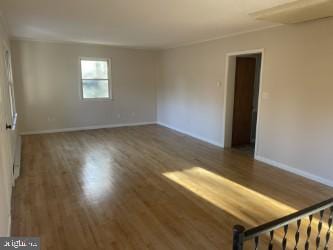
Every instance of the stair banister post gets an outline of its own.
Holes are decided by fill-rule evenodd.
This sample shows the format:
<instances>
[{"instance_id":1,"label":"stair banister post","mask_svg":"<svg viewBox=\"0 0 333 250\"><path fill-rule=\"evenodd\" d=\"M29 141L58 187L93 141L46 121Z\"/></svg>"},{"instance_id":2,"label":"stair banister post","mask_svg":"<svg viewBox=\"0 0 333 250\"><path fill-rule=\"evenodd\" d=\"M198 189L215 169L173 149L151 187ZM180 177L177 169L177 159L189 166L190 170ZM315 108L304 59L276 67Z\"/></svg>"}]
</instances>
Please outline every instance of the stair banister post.
<instances>
[{"instance_id":1,"label":"stair banister post","mask_svg":"<svg viewBox=\"0 0 333 250\"><path fill-rule=\"evenodd\" d=\"M243 240L245 228L243 226L239 225L235 225L233 228L233 250L243 250Z\"/></svg>"}]
</instances>

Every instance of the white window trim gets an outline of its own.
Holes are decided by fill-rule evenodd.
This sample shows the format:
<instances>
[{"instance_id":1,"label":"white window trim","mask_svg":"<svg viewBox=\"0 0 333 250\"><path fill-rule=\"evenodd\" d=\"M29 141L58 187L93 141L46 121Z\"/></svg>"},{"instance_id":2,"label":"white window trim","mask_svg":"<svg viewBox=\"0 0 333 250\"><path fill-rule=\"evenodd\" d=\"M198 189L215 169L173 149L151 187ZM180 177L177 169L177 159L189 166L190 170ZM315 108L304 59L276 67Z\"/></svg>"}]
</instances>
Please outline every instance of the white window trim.
<instances>
[{"instance_id":1,"label":"white window trim","mask_svg":"<svg viewBox=\"0 0 333 250\"><path fill-rule=\"evenodd\" d=\"M111 58L105 58L97 57L99 58L93 57L79 57L79 61L78 65L79 69L79 89L80 101L84 102L95 101L109 101L113 99L112 96L112 90L111 63ZM108 85L109 97L107 98L84 98L83 95L82 75L81 62L82 60L99 61L107 61L108 67Z\"/></svg>"},{"instance_id":2,"label":"white window trim","mask_svg":"<svg viewBox=\"0 0 333 250\"><path fill-rule=\"evenodd\" d=\"M13 131L14 130L16 126L17 116L16 103L15 96L15 92L13 76L13 71L11 50L10 49L6 42L4 42L3 45L3 51L4 59L3 57L4 65L4 70L6 82L8 88L4 91L7 91L9 98L10 118ZM6 56L8 52L8 57L7 59ZM7 61L8 58L8 62Z\"/></svg>"}]
</instances>

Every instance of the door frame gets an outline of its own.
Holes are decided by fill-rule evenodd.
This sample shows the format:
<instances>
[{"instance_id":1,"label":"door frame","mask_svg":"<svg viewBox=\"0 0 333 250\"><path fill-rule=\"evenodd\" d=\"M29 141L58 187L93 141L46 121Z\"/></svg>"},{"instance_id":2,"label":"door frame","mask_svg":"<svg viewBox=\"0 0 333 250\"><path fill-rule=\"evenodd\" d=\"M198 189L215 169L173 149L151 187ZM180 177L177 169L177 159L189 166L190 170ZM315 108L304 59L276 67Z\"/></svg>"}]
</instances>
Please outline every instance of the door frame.
<instances>
[{"instance_id":1,"label":"door frame","mask_svg":"<svg viewBox=\"0 0 333 250\"><path fill-rule=\"evenodd\" d=\"M3 189L5 201L3 202L5 210L7 210L2 213L8 213L4 216L8 216L7 225L7 229L6 236L10 236L11 222L11 199L12 195L13 175L13 159L11 139L12 139L12 131L6 130L5 125L10 117L10 111L9 94L6 64L5 63L5 51L10 48L5 41L0 39L0 73L3 73L3 76L0 76L0 86L1 90L0 92L2 103L0 115L1 115L0 120L1 129L0 134L1 140L3 140L0 157L0 171L3 184ZM1 21L1 15L0 18Z\"/></svg>"},{"instance_id":2,"label":"door frame","mask_svg":"<svg viewBox=\"0 0 333 250\"><path fill-rule=\"evenodd\" d=\"M225 66L225 73L224 96L223 119L223 144L225 148L231 147L232 128L233 118L234 91L235 85L235 60L231 61L240 55L255 54L261 54L261 64L259 82L258 106L257 113L256 131L255 142L255 150L254 157L256 157L258 153L260 135L261 131L260 121L261 113L263 81L264 54L264 53L264 48L259 49L237 51L226 53ZM230 63L234 63L233 67Z\"/></svg>"}]
</instances>

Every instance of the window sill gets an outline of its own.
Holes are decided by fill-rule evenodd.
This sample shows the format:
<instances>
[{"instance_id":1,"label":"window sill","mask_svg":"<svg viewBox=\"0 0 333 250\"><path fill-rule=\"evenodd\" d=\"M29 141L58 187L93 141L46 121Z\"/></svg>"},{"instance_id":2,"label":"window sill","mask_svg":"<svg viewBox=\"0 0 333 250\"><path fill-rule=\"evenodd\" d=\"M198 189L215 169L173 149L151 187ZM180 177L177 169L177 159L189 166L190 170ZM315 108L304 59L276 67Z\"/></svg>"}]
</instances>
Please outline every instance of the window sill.
<instances>
[{"instance_id":1,"label":"window sill","mask_svg":"<svg viewBox=\"0 0 333 250\"><path fill-rule=\"evenodd\" d=\"M95 102L98 101L96 102L100 101L104 102L107 101L111 101L114 99L110 98L81 98L80 101L83 102L87 102L91 101Z\"/></svg>"}]
</instances>

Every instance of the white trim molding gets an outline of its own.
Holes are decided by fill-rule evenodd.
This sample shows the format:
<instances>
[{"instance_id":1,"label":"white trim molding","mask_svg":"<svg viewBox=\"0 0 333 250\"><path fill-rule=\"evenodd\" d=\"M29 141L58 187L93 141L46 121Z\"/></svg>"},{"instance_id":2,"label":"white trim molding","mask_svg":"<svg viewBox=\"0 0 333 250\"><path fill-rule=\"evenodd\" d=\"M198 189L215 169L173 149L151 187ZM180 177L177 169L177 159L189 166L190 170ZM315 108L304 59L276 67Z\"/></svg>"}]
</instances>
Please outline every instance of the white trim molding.
<instances>
[{"instance_id":1,"label":"white trim molding","mask_svg":"<svg viewBox=\"0 0 333 250\"><path fill-rule=\"evenodd\" d=\"M81 131L88 130L92 130L109 128L126 127L135 126L139 126L156 124L156 121L152 121L150 122L130 123L122 124L102 125L93 126L77 127L66 128L58 129L45 130L31 131L21 132L20 135L25 135L44 134L55 133L68 132Z\"/></svg>"},{"instance_id":2,"label":"white trim molding","mask_svg":"<svg viewBox=\"0 0 333 250\"><path fill-rule=\"evenodd\" d=\"M255 158L257 160L267 164L271 166L276 167L295 174L306 178L323 184L328 186L333 187L333 181L316 175L290 166L286 164L269 159L268 158L256 155Z\"/></svg>"},{"instance_id":3,"label":"white trim molding","mask_svg":"<svg viewBox=\"0 0 333 250\"><path fill-rule=\"evenodd\" d=\"M79 70L79 81L80 79L79 86L80 102L97 101L112 101L112 93L113 95L112 88L112 71L111 73L112 68L111 63L112 65L112 58L94 57L79 57L79 64L78 62ZM86 79L82 78L82 61L102 61L107 62L107 79L94 79L96 78L90 79ZM83 81L86 80L103 80L108 81L108 92L109 96L100 98L99 97L89 98L84 98L83 93Z\"/></svg>"},{"instance_id":4,"label":"white trim molding","mask_svg":"<svg viewBox=\"0 0 333 250\"><path fill-rule=\"evenodd\" d=\"M13 182L13 187L15 184L15 180L19 177L20 173L21 161L21 157L22 143L21 136L17 136L16 143L15 151L14 156L14 165Z\"/></svg>"},{"instance_id":5,"label":"white trim molding","mask_svg":"<svg viewBox=\"0 0 333 250\"><path fill-rule=\"evenodd\" d=\"M98 126L79 127L48 130L33 131L20 133L22 135L46 134L51 133L71 132L76 131L92 130L99 129L109 128L128 127L132 126L155 125L159 125L173 130L183 134L218 147L222 149L225 147L222 143L210 140L201 136L185 131L169 125L161 122L152 121L152 122L131 123L127 124L102 125ZM283 163L269 159L263 156L255 155L255 160L265 163L273 167L276 167L295 174L306 178L323 184L329 186L333 187L333 181L316 175L299 169L295 168Z\"/></svg>"},{"instance_id":6,"label":"white trim molding","mask_svg":"<svg viewBox=\"0 0 333 250\"><path fill-rule=\"evenodd\" d=\"M256 28L242 31L236 32L231 33L219 36L213 37L211 38L198 40L190 42L180 43L173 46L169 46L164 48L165 49L172 49L190 46L196 45L208 42L211 42L227 38L244 35L249 33L253 33L262 31L272 29L279 27L284 26L284 24L274 24L264 27Z\"/></svg>"},{"instance_id":7,"label":"white trim molding","mask_svg":"<svg viewBox=\"0 0 333 250\"><path fill-rule=\"evenodd\" d=\"M211 140L195 134L177 128L167 124L161 122L157 122L158 125L174 130L178 132L189 136L204 142L211 144L220 148L224 148L223 144L219 143L221 142L213 141Z\"/></svg>"},{"instance_id":8,"label":"white trim molding","mask_svg":"<svg viewBox=\"0 0 333 250\"><path fill-rule=\"evenodd\" d=\"M223 118L223 122L222 120L224 130L222 131L224 143L223 141L224 147L228 147L231 145L227 145L226 138L227 133L231 131L226 131L227 123L229 122L227 119L227 108L228 98L230 98L230 92L228 92L228 88L230 84L229 80L228 82L230 71L229 73L230 62L230 58L242 55L257 54L261 54L261 60L260 71L259 84L258 103L257 116L256 127L255 150L255 155L257 155L258 150L260 141L260 137L261 129L260 131L261 119L260 121L261 115L261 109L262 101L261 103L263 88L264 84L263 83L264 64L265 52L265 48L255 48L257 49L245 50L235 51L226 53L225 58L225 68L224 91L224 97Z\"/></svg>"}]
</instances>

